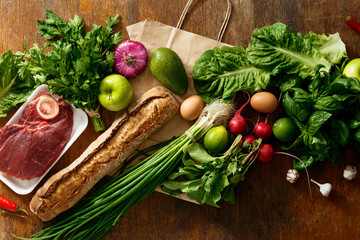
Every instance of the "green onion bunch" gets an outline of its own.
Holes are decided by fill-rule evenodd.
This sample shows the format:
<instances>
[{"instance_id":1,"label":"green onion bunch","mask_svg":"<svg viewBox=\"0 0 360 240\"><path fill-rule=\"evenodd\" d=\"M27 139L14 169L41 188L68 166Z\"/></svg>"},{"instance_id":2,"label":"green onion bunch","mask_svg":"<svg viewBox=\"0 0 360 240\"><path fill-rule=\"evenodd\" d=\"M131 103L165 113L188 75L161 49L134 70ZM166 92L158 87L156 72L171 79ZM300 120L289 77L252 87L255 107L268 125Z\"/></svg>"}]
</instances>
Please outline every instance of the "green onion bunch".
<instances>
[{"instance_id":1,"label":"green onion bunch","mask_svg":"<svg viewBox=\"0 0 360 240\"><path fill-rule=\"evenodd\" d=\"M136 204L151 194L166 178L178 164L182 156L184 148L193 142L201 139L206 132L215 125L220 124L227 120L233 111L232 105L224 103L220 101L215 101L204 108L198 120L185 133L171 141L166 145L140 162L114 178L95 192L82 200L55 224L42 230L35 234L29 239L66 239L93 240L105 236L119 220L122 217Z\"/></svg>"}]
</instances>

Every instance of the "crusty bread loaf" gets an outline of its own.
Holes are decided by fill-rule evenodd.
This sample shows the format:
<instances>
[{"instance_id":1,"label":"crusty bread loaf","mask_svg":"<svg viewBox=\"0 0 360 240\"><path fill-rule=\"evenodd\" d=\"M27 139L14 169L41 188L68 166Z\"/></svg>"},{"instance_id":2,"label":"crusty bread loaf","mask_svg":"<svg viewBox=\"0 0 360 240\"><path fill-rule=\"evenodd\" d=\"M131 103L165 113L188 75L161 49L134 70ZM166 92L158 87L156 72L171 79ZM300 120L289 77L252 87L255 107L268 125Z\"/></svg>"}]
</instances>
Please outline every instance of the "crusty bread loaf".
<instances>
[{"instance_id":1,"label":"crusty bread loaf","mask_svg":"<svg viewBox=\"0 0 360 240\"><path fill-rule=\"evenodd\" d=\"M154 87L145 93L127 111L114 121L111 127L96 139L72 164L50 177L40 189L34 195L30 203L30 207L31 211L44 221L50 220L62 212L70 208L78 202L101 178L112 173L121 166L124 160L135 151L138 146L155 131L176 115L179 109L179 104L169 92L162 87Z\"/></svg>"}]
</instances>

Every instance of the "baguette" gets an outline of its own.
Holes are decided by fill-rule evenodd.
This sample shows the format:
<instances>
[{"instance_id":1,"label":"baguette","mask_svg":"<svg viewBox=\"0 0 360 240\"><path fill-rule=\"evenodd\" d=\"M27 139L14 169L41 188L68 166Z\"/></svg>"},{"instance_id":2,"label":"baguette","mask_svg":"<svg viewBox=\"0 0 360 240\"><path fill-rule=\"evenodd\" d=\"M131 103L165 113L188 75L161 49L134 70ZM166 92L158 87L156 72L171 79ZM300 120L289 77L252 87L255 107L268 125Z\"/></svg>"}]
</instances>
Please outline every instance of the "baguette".
<instances>
[{"instance_id":1,"label":"baguette","mask_svg":"<svg viewBox=\"0 0 360 240\"><path fill-rule=\"evenodd\" d=\"M145 93L124 113L114 121L110 128L101 135L71 164L67 167L61 170L49 178L42 187L40 187L33 197L30 203L30 210L43 221L48 221L75 205L100 179L107 175L109 175L121 167L125 159L135 151L137 147L159 128L175 116L179 109L179 104L171 94L162 87L154 87Z\"/></svg>"}]
</instances>

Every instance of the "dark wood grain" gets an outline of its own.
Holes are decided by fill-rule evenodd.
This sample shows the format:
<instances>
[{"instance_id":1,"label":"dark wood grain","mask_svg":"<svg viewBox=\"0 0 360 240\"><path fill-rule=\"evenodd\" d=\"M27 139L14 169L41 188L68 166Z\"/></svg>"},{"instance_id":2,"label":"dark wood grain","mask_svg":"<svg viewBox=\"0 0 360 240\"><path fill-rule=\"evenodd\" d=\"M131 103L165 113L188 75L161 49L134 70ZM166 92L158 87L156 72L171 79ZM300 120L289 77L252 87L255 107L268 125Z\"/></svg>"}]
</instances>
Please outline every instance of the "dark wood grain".
<instances>
[{"instance_id":1,"label":"dark wood grain","mask_svg":"<svg viewBox=\"0 0 360 240\"><path fill-rule=\"evenodd\" d=\"M269 164L254 164L244 181L239 184L236 190L236 205L225 204L219 209L208 206L200 206L158 193L154 193L134 207L114 228L105 239L267 239L360 239L360 224L358 220L360 216L360 177L350 183L342 178L342 172L347 164L353 164L359 167L358 152L350 148L343 153L342 161L334 167L326 161L310 169L310 175L320 182L331 182L334 189L329 199L321 196L316 186L312 184L313 202L310 199L304 172L302 178L294 186L285 181L286 172L293 165L288 157L278 156ZM0 5L0 52L10 49L14 51L21 51L23 44L41 43L45 41L37 34L36 19L45 19L45 9L49 8L61 17L66 19L73 18L76 13L84 19L87 29L94 24L103 24L108 16L118 14L121 20L116 29L122 31L123 38L127 39L126 26L148 18L175 26L187 1L183 0L170 1L166 0L110 0L106 1L86 0L1 0ZM228 27L222 41L229 44L247 46L253 29L280 21L286 24L296 32L304 33L310 31L329 34L339 32L347 47L349 58L360 57L360 35L347 26L341 6L360 21L360 1L356 0L291 0L287 1L275 0L231 0L233 11ZM216 40L226 9L226 0L200 0L194 2L183 24L184 29ZM11 234L23 237L28 237L42 228L43 223L32 213L27 220L4 214L0 216L0 239L12 239ZM49 176L75 160L99 134L90 125L87 129L51 171ZM33 193L23 196L15 194L4 184L0 182L0 194L18 203L29 211L28 205ZM101 110L107 125L115 118L113 113ZM15 111L9 113L8 117L0 119L0 128L7 122ZM280 110L269 119L271 123L281 114Z\"/></svg>"}]
</instances>

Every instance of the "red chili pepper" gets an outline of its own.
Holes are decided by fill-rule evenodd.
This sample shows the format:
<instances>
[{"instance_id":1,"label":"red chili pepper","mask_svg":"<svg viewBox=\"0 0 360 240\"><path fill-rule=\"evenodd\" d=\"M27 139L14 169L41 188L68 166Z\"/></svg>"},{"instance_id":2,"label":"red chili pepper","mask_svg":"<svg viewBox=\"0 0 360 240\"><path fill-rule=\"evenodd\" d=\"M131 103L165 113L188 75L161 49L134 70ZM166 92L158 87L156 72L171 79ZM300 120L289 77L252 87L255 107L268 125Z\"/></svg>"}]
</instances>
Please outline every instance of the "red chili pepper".
<instances>
[{"instance_id":1,"label":"red chili pepper","mask_svg":"<svg viewBox=\"0 0 360 240\"><path fill-rule=\"evenodd\" d=\"M6 210L11 212L15 212L17 209L17 204L14 203L4 197L0 195L0 207Z\"/></svg>"},{"instance_id":2,"label":"red chili pepper","mask_svg":"<svg viewBox=\"0 0 360 240\"><path fill-rule=\"evenodd\" d=\"M360 23L355 20L352 16L347 15L347 14L344 10L343 8L343 10L346 16L346 23L354 30L358 33L360 33Z\"/></svg>"},{"instance_id":3,"label":"red chili pepper","mask_svg":"<svg viewBox=\"0 0 360 240\"><path fill-rule=\"evenodd\" d=\"M25 217L29 216L26 210L21 208L15 203L14 203L11 201L0 195L0 206L4 211L14 214L12 213L19 212L23 212L27 215L13 214L15 215Z\"/></svg>"}]
</instances>

